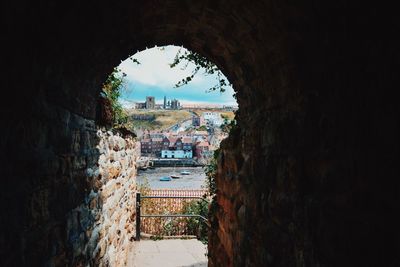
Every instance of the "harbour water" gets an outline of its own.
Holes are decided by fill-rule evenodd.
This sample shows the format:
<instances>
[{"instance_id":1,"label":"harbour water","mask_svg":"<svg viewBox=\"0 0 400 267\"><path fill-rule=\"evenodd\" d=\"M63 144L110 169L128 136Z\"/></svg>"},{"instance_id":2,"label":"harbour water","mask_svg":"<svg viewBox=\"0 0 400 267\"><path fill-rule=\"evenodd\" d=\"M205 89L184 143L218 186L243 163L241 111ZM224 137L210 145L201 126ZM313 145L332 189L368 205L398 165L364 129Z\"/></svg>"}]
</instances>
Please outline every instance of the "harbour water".
<instances>
[{"instance_id":1,"label":"harbour water","mask_svg":"<svg viewBox=\"0 0 400 267\"><path fill-rule=\"evenodd\" d=\"M205 175L203 167L160 167L160 168L141 170L138 171L137 180L137 184L141 185L148 182L151 189L203 189L205 186L206 175ZM171 175L176 175L180 177L179 179L171 179L171 181L159 181L160 177L169 176ZM185 170L191 173L187 175L182 175L180 172Z\"/></svg>"}]
</instances>

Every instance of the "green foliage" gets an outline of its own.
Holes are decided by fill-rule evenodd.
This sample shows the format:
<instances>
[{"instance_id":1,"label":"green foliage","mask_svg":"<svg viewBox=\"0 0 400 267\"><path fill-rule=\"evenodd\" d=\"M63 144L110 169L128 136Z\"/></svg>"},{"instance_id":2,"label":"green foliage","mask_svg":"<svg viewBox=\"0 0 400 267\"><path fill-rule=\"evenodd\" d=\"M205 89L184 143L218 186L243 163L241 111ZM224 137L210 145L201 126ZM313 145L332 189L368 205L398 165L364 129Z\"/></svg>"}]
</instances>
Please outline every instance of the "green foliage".
<instances>
[{"instance_id":1,"label":"green foliage","mask_svg":"<svg viewBox=\"0 0 400 267\"><path fill-rule=\"evenodd\" d=\"M205 166L206 182L206 187L208 188L209 194L212 197L216 194L217 188L215 181L216 176L217 172L217 161L220 150L218 149L214 151L214 153L212 159L211 159L209 164Z\"/></svg>"},{"instance_id":2,"label":"green foliage","mask_svg":"<svg viewBox=\"0 0 400 267\"><path fill-rule=\"evenodd\" d=\"M103 96L107 98L110 101L113 112L114 117L113 126L121 125L128 122L128 117L119 101L119 98L123 89L125 88L125 78L126 74L121 72L118 68L114 68L113 72L109 75L105 83L103 84L102 91Z\"/></svg>"},{"instance_id":3,"label":"green foliage","mask_svg":"<svg viewBox=\"0 0 400 267\"><path fill-rule=\"evenodd\" d=\"M195 67L191 74L174 85L177 88L186 85L191 81L192 81L195 76L199 71L203 69L205 74L210 75L216 74L217 83L207 90L210 92L215 91L225 92L225 87L231 85L224 77L222 73L215 64L210 61L206 58L197 53L190 51L186 50L183 54L180 49L176 55L173 62L170 65L171 68L178 66L182 61L184 64L183 69L186 69L190 62L195 65Z\"/></svg>"},{"instance_id":4,"label":"green foliage","mask_svg":"<svg viewBox=\"0 0 400 267\"><path fill-rule=\"evenodd\" d=\"M135 63L139 65L140 64L141 64L136 58L130 57L130 58L134 64Z\"/></svg>"},{"instance_id":5,"label":"green foliage","mask_svg":"<svg viewBox=\"0 0 400 267\"><path fill-rule=\"evenodd\" d=\"M206 224L203 219L199 218L188 218L186 225L188 233L196 233L197 238L204 243L208 243L208 229ZM187 214L200 215L206 218L208 217L209 207L209 201L205 198L201 199L203 200L197 201L199 200L194 200L186 203L183 209L183 213Z\"/></svg>"},{"instance_id":6,"label":"green foliage","mask_svg":"<svg viewBox=\"0 0 400 267\"><path fill-rule=\"evenodd\" d=\"M124 110L119 100L122 92L122 90L126 90L125 86L126 82L125 77L127 76L126 73L121 72L121 70L117 68L114 68L113 72L109 75L102 87L102 95L110 101L113 112L114 119L113 124L114 127L128 124L128 116ZM137 64L141 64L136 58L130 57L133 62Z\"/></svg>"},{"instance_id":7,"label":"green foliage","mask_svg":"<svg viewBox=\"0 0 400 267\"><path fill-rule=\"evenodd\" d=\"M201 131L207 131L207 127L204 125L201 126L196 130Z\"/></svg>"},{"instance_id":8,"label":"green foliage","mask_svg":"<svg viewBox=\"0 0 400 267\"><path fill-rule=\"evenodd\" d=\"M221 126L220 127L222 131L223 132L229 134L232 129L236 126L236 121L235 119L231 120L230 120L226 117L224 117L224 120Z\"/></svg>"}]
</instances>

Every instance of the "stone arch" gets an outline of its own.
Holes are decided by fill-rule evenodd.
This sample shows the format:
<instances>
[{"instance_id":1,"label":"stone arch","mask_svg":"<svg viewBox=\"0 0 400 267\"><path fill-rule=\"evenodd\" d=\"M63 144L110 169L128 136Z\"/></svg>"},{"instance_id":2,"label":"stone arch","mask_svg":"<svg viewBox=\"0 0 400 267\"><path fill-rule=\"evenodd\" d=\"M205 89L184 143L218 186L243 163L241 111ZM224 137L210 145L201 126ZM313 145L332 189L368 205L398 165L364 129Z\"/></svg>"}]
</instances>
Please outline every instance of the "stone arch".
<instances>
[{"instance_id":1,"label":"stone arch","mask_svg":"<svg viewBox=\"0 0 400 267\"><path fill-rule=\"evenodd\" d=\"M317 266L395 263L400 261L395 253L396 241L389 229L397 229L398 221L391 218L398 202L395 156L398 148L397 105L390 89L396 77L391 71L396 55L396 42L385 46L377 34L375 39L348 27L346 3L342 0L331 3L274 3L270 1L165 1L150 0L100 3L62 1L20 2L6 5L3 18L6 23L7 51L3 61L7 68L7 82L13 98L20 99L19 110L3 104L4 127L2 161L9 162L4 171L6 177L14 177L4 183L10 190L4 193L2 228L8 230L1 236L2 259L5 263L42 264L49 259L58 264L71 262L65 232L64 214L84 199L87 187L84 174L73 166L74 160L84 155L70 147L75 136L90 135L90 128L94 128L98 91L107 74L126 56L147 46L172 44L182 45L207 57L220 67L234 85L240 106L239 127L224 144L218 177L219 195L214 215L212 237L210 241L210 262L212 266L260 266L266 263L272 266ZM367 10L359 21L369 26L375 13ZM374 180L383 174L384 182L377 184ZM26 70L21 76L20 65L22 61ZM380 206L385 206L389 212L381 211ZM379 246L370 246L370 240ZM365 201L369 208L362 208Z\"/></svg>"}]
</instances>

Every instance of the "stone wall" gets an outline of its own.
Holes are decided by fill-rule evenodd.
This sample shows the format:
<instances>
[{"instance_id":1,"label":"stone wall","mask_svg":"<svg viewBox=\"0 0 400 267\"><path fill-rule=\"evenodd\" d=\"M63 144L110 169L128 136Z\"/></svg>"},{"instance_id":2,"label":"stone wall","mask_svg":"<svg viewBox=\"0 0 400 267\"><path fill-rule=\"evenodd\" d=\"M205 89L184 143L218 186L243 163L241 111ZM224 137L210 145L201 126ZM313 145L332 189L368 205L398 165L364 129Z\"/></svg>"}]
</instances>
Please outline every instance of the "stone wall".
<instances>
[{"instance_id":1,"label":"stone wall","mask_svg":"<svg viewBox=\"0 0 400 267\"><path fill-rule=\"evenodd\" d=\"M19 112L12 114L7 112L8 118L2 122L6 130L1 137L5 150L1 149L1 162L8 162L4 166L4 175L9 178L3 180L3 186L8 189L1 192L1 227L8 230L2 232L0 244L2 248L1 252L0 266L41 266L45 264L58 266L71 264L75 259L68 238L75 238L67 234L67 214L72 210L83 203L90 192L89 188L93 180L87 173L87 167L97 165L99 152L96 147L99 141L94 120L79 115L65 108L48 103L41 94L37 94L35 100L30 101L28 109L27 99L22 100L23 104L22 108L25 112L16 116ZM21 129L14 132L15 127Z\"/></svg>"},{"instance_id":2,"label":"stone wall","mask_svg":"<svg viewBox=\"0 0 400 267\"><path fill-rule=\"evenodd\" d=\"M4 131L1 137L3 148L1 152L1 162L7 162L3 168L4 175L3 186L8 190L2 190L0 203L2 213L0 222L2 229L0 241L1 251L0 266L72 266L113 263L124 260L125 247L130 243L133 226L131 213L135 187L135 145L133 140L98 130L94 119L86 118L60 106L49 104L43 96L37 95L35 100L29 103L29 111L16 118L8 112L8 118L3 121Z\"/></svg>"},{"instance_id":3,"label":"stone wall","mask_svg":"<svg viewBox=\"0 0 400 267\"><path fill-rule=\"evenodd\" d=\"M94 266L125 266L127 258L134 236L134 230L136 185L135 181L136 173L135 165L137 154L134 141L131 137L124 138L109 131L98 130L97 134L99 138L98 150L99 154L98 164L88 167L86 171L91 182L91 192L85 197L85 202L70 212L67 225L68 240L73 250L74 265L85 265L89 263Z\"/></svg>"}]
</instances>

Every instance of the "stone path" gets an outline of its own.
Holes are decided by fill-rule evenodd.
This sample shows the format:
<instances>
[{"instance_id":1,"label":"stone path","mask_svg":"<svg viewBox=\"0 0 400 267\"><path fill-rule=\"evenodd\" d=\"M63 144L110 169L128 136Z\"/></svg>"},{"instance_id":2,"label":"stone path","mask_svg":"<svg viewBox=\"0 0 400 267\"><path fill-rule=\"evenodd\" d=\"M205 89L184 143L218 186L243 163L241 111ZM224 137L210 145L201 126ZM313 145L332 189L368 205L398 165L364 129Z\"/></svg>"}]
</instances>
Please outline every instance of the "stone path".
<instances>
[{"instance_id":1,"label":"stone path","mask_svg":"<svg viewBox=\"0 0 400 267\"><path fill-rule=\"evenodd\" d=\"M207 250L207 246L195 239L186 240L178 239L173 239L171 240L160 240L156 241L148 240L143 240L139 242L135 242L133 252L132 250L131 256L128 260L127 266L142 267L176 267L180 266L189 267L207 267L207 258L206 254Z\"/></svg>"}]
</instances>

